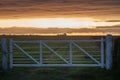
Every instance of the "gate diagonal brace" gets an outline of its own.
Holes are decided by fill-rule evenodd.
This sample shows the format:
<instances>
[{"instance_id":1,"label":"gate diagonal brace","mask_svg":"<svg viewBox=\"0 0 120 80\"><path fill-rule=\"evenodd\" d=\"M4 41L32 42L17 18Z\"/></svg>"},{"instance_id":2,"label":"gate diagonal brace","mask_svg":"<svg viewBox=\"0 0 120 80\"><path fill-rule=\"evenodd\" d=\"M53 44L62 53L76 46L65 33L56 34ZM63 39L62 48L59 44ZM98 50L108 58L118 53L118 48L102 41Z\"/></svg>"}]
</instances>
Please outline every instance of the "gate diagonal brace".
<instances>
[{"instance_id":1,"label":"gate diagonal brace","mask_svg":"<svg viewBox=\"0 0 120 80\"><path fill-rule=\"evenodd\" d=\"M56 52L46 44L44 43L42 43L42 44L55 54L57 56L66 63L68 64L70 63L66 60Z\"/></svg>"},{"instance_id":2,"label":"gate diagonal brace","mask_svg":"<svg viewBox=\"0 0 120 80\"><path fill-rule=\"evenodd\" d=\"M35 63L39 64L39 62L30 55L19 46L15 43L14 44L15 46L28 57L34 61Z\"/></svg>"},{"instance_id":3,"label":"gate diagonal brace","mask_svg":"<svg viewBox=\"0 0 120 80\"><path fill-rule=\"evenodd\" d=\"M101 63L98 61L93 57L86 51L77 44L74 42L72 42L76 47L89 57L94 61L99 64Z\"/></svg>"}]
</instances>

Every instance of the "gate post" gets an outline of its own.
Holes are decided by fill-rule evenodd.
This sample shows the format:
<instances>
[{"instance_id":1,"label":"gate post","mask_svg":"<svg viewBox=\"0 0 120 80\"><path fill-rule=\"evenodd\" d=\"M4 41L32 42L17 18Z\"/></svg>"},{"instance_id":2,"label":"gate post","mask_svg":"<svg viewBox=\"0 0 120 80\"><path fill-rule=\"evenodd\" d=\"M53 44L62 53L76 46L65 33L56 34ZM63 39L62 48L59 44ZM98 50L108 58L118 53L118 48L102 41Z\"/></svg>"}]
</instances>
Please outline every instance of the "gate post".
<instances>
[{"instance_id":1,"label":"gate post","mask_svg":"<svg viewBox=\"0 0 120 80\"><path fill-rule=\"evenodd\" d=\"M10 68L14 67L13 66L13 41L14 40L10 39L10 48L9 46L10 50Z\"/></svg>"},{"instance_id":2,"label":"gate post","mask_svg":"<svg viewBox=\"0 0 120 80\"><path fill-rule=\"evenodd\" d=\"M70 65L72 65L72 40L70 40L69 43L69 48L70 60Z\"/></svg>"},{"instance_id":3,"label":"gate post","mask_svg":"<svg viewBox=\"0 0 120 80\"><path fill-rule=\"evenodd\" d=\"M108 34L106 37L106 69L109 70L112 68L112 35Z\"/></svg>"},{"instance_id":4,"label":"gate post","mask_svg":"<svg viewBox=\"0 0 120 80\"><path fill-rule=\"evenodd\" d=\"M6 38L2 38L1 40L2 50L2 68L3 70L7 70L8 66L8 57L7 44Z\"/></svg>"}]
</instances>

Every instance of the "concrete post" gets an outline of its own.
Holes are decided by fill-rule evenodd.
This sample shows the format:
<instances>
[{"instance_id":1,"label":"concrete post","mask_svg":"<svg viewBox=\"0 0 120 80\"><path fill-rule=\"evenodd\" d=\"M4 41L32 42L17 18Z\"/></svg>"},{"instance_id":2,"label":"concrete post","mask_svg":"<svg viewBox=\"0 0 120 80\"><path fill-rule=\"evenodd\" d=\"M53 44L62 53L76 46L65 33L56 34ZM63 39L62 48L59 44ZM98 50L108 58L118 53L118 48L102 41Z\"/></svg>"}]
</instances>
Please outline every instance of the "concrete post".
<instances>
[{"instance_id":1,"label":"concrete post","mask_svg":"<svg viewBox=\"0 0 120 80\"><path fill-rule=\"evenodd\" d=\"M106 69L109 70L112 68L112 35L108 34L106 37Z\"/></svg>"},{"instance_id":2,"label":"concrete post","mask_svg":"<svg viewBox=\"0 0 120 80\"><path fill-rule=\"evenodd\" d=\"M3 70L7 70L8 66L8 57L7 44L6 38L2 38L1 42L2 48L2 68Z\"/></svg>"}]
</instances>

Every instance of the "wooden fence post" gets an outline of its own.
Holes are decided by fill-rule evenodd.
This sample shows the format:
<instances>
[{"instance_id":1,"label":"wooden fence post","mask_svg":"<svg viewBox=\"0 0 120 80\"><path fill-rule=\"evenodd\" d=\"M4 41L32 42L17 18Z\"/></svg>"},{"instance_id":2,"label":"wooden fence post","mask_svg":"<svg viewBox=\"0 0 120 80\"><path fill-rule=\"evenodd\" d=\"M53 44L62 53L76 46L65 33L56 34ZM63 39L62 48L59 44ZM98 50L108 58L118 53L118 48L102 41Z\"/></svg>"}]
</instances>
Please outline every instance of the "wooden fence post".
<instances>
[{"instance_id":1,"label":"wooden fence post","mask_svg":"<svg viewBox=\"0 0 120 80\"><path fill-rule=\"evenodd\" d=\"M112 68L112 35L108 34L106 37L106 69L109 70Z\"/></svg>"},{"instance_id":2,"label":"wooden fence post","mask_svg":"<svg viewBox=\"0 0 120 80\"><path fill-rule=\"evenodd\" d=\"M2 50L2 68L3 70L7 70L8 66L8 55L7 46L7 42L6 38L2 38L1 40Z\"/></svg>"}]
</instances>

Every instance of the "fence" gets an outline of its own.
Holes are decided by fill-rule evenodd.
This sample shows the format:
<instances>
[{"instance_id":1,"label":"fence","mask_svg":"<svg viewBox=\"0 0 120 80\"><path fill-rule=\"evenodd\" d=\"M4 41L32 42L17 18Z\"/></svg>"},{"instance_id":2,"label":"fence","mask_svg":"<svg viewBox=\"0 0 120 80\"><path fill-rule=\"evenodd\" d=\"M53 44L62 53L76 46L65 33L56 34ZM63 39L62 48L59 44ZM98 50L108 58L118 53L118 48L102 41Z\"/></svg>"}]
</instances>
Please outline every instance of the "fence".
<instances>
[{"instance_id":1,"label":"fence","mask_svg":"<svg viewBox=\"0 0 120 80\"><path fill-rule=\"evenodd\" d=\"M111 69L112 65L112 36L107 34L106 39L103 38L95 40L26 40L28 41L16 40L10 39L10 44L9 48L10 52L10 68L15 67L65 67L63 66L72 67L81 67L79 66L88 67L95 67L97 66L102 68ZM3 51L2 60L2 65L4 70L8 69L7 68L8 60L7 54L8 52L6 44L6 40L4 37L2 40L2 53Z\"/></svg>"}]
</instances>

